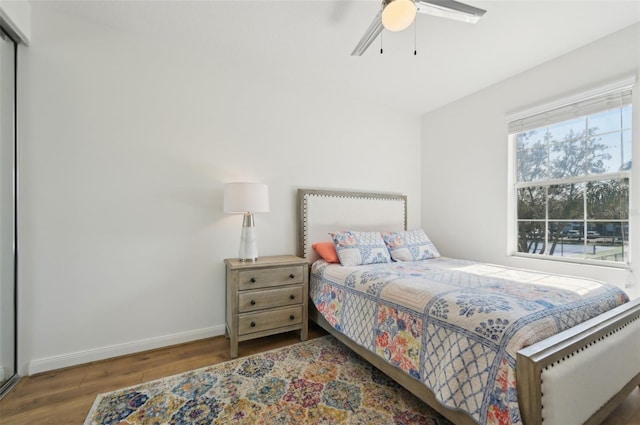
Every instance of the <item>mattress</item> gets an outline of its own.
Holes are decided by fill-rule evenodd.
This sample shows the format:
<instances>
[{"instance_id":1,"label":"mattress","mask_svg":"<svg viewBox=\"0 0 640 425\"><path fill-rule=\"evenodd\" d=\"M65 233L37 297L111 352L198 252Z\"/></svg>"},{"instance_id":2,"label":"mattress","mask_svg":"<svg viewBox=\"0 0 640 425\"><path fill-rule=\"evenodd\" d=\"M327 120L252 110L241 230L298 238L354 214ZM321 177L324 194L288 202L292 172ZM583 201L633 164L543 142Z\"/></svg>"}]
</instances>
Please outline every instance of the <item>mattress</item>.
<instances>
[{"instance_id":1,"label":"mattress","mask_svg":"<svg viewBox=\"0 0 640 425\"><path fill-rule=\"evenodd\" d=\"M619 288L599 281L543 273L441 257L423 261L390 263L348 267L319 260L312 265L310 281L310 296L318 310L335 329L427 386L442 404L453 409L462 409L480 424L521 424L516 387L516 353L521 349L596 316L628 301L628 296Z\"/></svg>"}]
</instances>

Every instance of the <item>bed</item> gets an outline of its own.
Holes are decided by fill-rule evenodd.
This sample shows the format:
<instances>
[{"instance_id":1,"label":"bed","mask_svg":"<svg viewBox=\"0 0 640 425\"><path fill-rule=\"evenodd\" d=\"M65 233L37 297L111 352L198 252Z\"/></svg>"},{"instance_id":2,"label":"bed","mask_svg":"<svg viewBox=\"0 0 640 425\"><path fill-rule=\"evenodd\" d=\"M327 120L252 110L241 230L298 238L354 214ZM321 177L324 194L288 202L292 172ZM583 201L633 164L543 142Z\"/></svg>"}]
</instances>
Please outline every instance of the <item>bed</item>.
<instances>
[{"instance_id":1,"label":"bed","mask_svg":"<svg viewBox=\"0 0 640 425\"><path fill-rule=\"evenodd\" d=\"M321 259L312 247L313 243L333 241L329 233L348 229L355 232L401 234L407 230L407 199L405 195L298 189L298 254L312 262L310 284L310 318L353 350L456 424L557 424L599 424L640 382L640 301L628 299L619 289L598 282L434 256L428 260L372 264L368 266L331 264ZM439 294L422 294L422 287L440 287ZM398 338L401 343L389 344L389 335ZM525 292L533 281L537 293ZM462 322L472 324L470 329L461 331ZM547 294L554 285L562 287L556 292ZM542 327L545 323L555 330Z\"/></svg>"}]
</instances>

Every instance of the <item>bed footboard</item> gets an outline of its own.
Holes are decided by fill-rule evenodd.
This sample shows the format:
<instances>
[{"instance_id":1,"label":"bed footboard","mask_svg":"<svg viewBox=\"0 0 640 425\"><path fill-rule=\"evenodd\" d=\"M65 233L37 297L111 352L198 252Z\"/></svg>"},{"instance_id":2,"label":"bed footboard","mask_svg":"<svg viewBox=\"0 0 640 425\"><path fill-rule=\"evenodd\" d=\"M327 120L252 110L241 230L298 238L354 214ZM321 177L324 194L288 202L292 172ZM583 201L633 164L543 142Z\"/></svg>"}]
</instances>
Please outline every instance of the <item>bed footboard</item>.
<instances>
[{"instance_id":1,"label":"bed footboard","mask_svg":"<svg viewBox=\"0 0 640 425\"><path fill-rule=\"evenodd\" d=\"M517 380L518 398L524 425L540 425L544 419L545 425L598 424L614 410L640 382L640 299L636 299L568 330L521 350L517 354Z\"/></svg>"}]
</instances>

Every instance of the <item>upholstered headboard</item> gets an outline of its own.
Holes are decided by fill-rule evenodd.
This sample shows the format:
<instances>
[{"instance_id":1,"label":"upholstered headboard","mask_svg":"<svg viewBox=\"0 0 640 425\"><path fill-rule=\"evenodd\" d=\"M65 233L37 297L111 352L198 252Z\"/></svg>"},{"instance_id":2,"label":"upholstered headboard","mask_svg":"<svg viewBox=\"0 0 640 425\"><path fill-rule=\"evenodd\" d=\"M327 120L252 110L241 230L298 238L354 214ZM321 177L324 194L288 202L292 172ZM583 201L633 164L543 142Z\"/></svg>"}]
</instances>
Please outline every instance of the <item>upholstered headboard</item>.
<instances>
[{"instance_id":1,"label":"upholstered headboard","mask_svg":"<svg viewBox=\"0 0 640 425\"><path fill-rule=\"evenodd\" d=\"M395 231L406 230L407 224L407 196L398 194L372 193L345 191L298 189L298 255L307 259L312 262L319 258L312 247L313 243L321 241L330 241L329 232L344 230L367 231Z\"/></svg>"}]
</instances>

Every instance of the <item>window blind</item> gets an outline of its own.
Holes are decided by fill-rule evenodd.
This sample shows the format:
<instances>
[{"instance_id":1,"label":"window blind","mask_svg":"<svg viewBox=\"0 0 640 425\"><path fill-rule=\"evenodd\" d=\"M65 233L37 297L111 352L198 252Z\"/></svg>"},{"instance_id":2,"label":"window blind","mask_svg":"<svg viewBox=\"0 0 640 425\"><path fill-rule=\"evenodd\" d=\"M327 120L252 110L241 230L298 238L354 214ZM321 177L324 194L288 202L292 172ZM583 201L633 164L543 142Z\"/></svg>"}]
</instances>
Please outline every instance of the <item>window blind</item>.
<instances>
[{"instance_id":1,"label":"window blind","mask_svg":"<svg viewBox=\"0 0 640 425\"><path fill-rule=\"evenodd\" d=\"M632 98L632 89L628 87L620 90L589 98L575 102L539 113L508 122L508 128L509 134L519 133L522 132L583 116L624 106L631 104Z\"/></svg>"}]
</instances>

